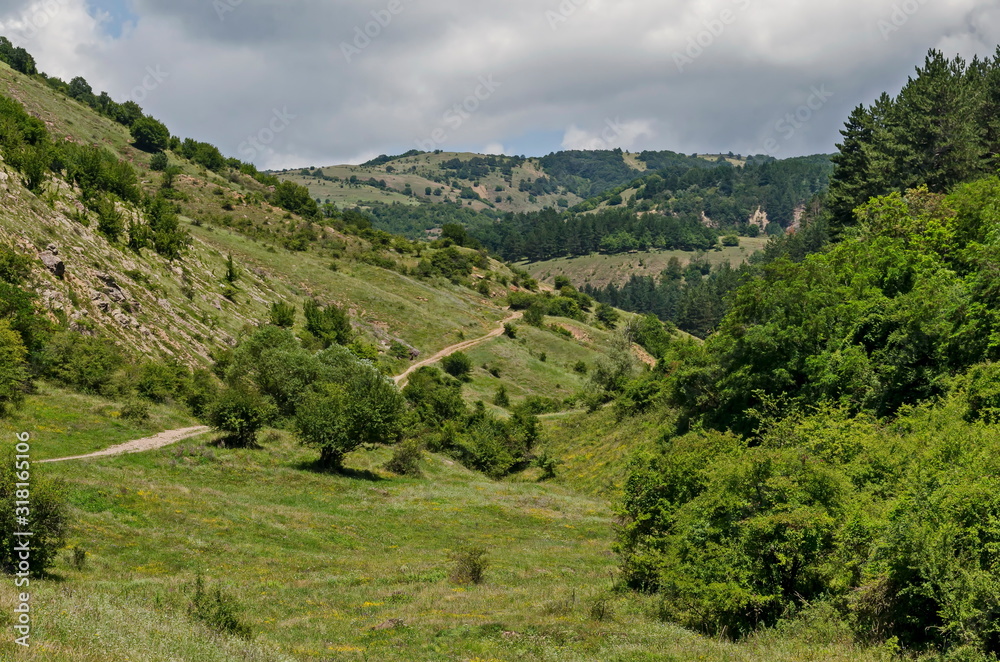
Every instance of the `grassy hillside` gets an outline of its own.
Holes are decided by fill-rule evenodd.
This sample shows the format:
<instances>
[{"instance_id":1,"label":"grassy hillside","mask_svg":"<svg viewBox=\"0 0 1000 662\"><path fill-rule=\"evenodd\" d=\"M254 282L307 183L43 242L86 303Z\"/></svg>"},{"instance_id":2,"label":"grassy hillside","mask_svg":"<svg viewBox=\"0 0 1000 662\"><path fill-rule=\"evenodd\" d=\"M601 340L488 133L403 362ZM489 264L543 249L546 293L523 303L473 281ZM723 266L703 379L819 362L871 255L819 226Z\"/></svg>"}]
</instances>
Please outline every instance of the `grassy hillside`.
<instances>
[{"instance_id":1,"label":"grassy hillside","mask_svg":"<svg viewBox=\"0 0 1000 662\"><path fill-rule=\"evenodd\" d=\"M769 242L767 237L739 237L739 247L723 247L717 251L698 252L688 251L639 251L612 255L594 254L586 256L566 257L534 262L523 262L518 265L540 281L551 282L556 275L565 275L577 286L589 284L600 288L612 283L621 285L634 275L657 277L665 269L672 258L678 258L683 269L695 258L702 258L714 267L727 262L735 266L743 263L754 253L761 250Z\"/></svg>"},{"instance_id":2,"label":"grassy hillside","mask_svg":"<svg viewBox=\"0 0 1000 662\"><path fill-rule=\"evenodd\" d=\"M793 636L765 633L738 645L701 637L657 620L655 601L639 594L615 593L615 559L610 550L611 513L604 501L547 484L490 481L438 455L423 461L424 479L400 478L382 470L388 451L361 451L350 456L346 476L311 472L312 456L283 432L267 434L261 450L222 450L195 439L152 453L46 466L45 471L66 481L71 504L70 544L87 550L86 562L76 568L65 551L49 579L33 584L34 646L22 652L6 637L0 644L0 658L68 662L158 662L166 659L283 661L302 660L630 660L675 659L730 660L889 659L884 652L858 650L835 632L804 628ZM212 592L218 587L253 634L249 640L215 633L189 611L198 573ZM466 544L489 549L485 579L481 585L461 585L449 579L455 563L448 556ZM0 583L0 624L9 625L14 602L13 584ZM41 399L27 404L24 420L44 416Z\"/></svg>"}]
</instances>

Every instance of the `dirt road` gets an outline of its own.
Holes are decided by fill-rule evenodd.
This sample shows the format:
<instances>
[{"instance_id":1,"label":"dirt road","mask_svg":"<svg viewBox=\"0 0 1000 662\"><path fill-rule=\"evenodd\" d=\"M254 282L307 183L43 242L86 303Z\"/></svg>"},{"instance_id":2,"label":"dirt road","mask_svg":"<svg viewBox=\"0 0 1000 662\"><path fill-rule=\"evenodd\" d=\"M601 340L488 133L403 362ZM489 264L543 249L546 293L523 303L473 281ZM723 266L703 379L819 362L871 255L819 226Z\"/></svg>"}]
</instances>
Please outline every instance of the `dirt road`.
<instances>
[{"instance_id":1,"label":"dirt road","mask_svg":"<svg viewBox=\"0 0 1000 662\"><path fill-rule=\"evenodd\" d=\"M516 312L500 322L498 327L486 335L478 338L461 342L448 347L440 351L434 355L411 366L404 372L393 379L401 389L405 385L409 376L418 369L422 367L431 365L455 353L472 347L486 341L500 336L504 331L504 325L513 321L519 319L523 316L523 312Z\"/></svg>"},{"instance_id":2,"label":"dirt road","mask_svg":"<svg viewBox=\"0 0 1000 662\"><path fill-rule=\"evenodd\" d=\"M43 463L76 460L140 452L157 449L206 432L210 430L206 425L166 431L150 437L131 441L89 454L60 458L41 460L37 461Z\"/></svg>"}]
</instances>

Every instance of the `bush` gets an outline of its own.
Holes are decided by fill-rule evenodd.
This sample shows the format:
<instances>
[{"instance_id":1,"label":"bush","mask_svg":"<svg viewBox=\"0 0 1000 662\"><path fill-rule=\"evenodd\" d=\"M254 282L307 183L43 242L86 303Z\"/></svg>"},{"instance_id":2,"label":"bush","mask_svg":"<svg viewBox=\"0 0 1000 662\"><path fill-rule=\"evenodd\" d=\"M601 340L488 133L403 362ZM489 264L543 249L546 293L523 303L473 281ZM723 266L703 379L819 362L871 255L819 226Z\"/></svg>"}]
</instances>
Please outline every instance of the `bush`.
<instances>
[{"instance_id":1,"label":"bush","mask_svg":"<svg viewBox=\"0 0 1000 662\"><path fill-rule=\"evenodd\" d=\"M485 572L489 565L487 549L479 547L464 547L451 554L450 558L454 565L449 577L451 582L461 584L480 584L484 579Z\"/></svg>"},{"instance_id":2,"label":"bush","mask_svg":"<svg viewBox=\"0 0 1000 662\"><path fill-rule=\"evenodd\" d=\"M472 361L467 355L461 352L457 352L442 359L442 366L445 372L454 377L461 379L465 378L471 373L472 367Z\"/></svg>"},{"instance_id":3,"label":"bush","mask_svg":"<svg viewBox=\"0 0 1000 662\"><path fill-rule=\"evenodd\" d=\"M0 416L4 415L10 407L16 406L22 401L24 388L28 381L27 362L26 363L27 352L20 335L12 329L8 321L0 319Z\"/></svg>"},{"instance_id":4,"label":"bush","mask_svg":"<svg viewBox=\"0 0 1000 662\"><path fill-rule=\"evenodd\" d=\"M504 323L504 335L511 339L516 339L517 335L517 327L510 323Z\"/></svg>"},{"instance_id":5,"label":"bush","mask_svg":"<svg viewBox=\"0 0 1000 662\"><path fill-rule=\"evenodd\" d=\"M152 156L150 163L151 170L161 172L166 171L169 166L169 161L167 155L161 151Z\"/></svg>"},{"instance_id":6,"label":"bush","mask_svg":"<svg viewBox=\"0 0 1000 662\"><path fill-rule=\"evenodd\" d=\"M501 385L494 396L493 404L499 407L508 408L510 405L510 399L504 385Z\"/></svg>"},{"instance_id":7,"label":"bush","mask_svg":"<svg viewBox=\"0 0 1000 662\"><path fill-rule=\"evenodd\" d=\"M271 304L270 315L270 323L275 326L283 328L290 328L294 326L296 309L294 305L281 302L275 302Z\"/></svg>"},{"instance_id":8,"label":"bush","mask_svg":"<svg viewBox=\"0 0 1000 662\"><path fill-rule=\"evenodd\" d=\"M539 328L543 326L546 309L545 305L538 301L534 301L524 313L523 320L530 325Z\"/></svg>"},{"instance_id":9,"label":"bush","mask_svg":"<svg viewBox=\"0 0 1000 662\"><path fill-rule=\"evenodd\" d=\"M275 415L275 408L255 390L242 386L225 388L207 409L206 413L209 423L218 431L227 433L222 442L228 446L245 448L256 445L257 434Z\"/></svg>"},{"instance_id":10,"label":"bush","mask_svg":"<svg viewBox=\"0 0 1000 662\"><path fill-rule=\"evenodd\" d=\"M124 364L124 358L116 346L105 339L83 335L73 331L64 331L53 336L42 352L40 361L43 375L60 383L88 393L110 395L115 374Z\"/></svg>"},{"instance_id":11,"label":"bush","mask_svg":"<svg viewBox=\"0 0 1000 662\"><path fill-rule=\"evenodd\" d=\"M418 477L422 475L420 467L420 462L423 456L423 448L421 444L414 440L408 440L396 446L392 456L385 466L387 470L399 475Z\"/></svg>"},{"instance_id":12,"label":"bush","mask_svg":"<svg viewBox=\"0 0 1000 662\"><path fill-rule=\"evenodd\" d=\"M30 539L30 572L32 576L41 576L54 562L64 543L67 526L66 500L63 486L48 479L25 461L17 461L14 447L8 446L0 455L0 502L6 505L0 509L0 566L6 573L13 573L19 570L18 565L21 561L15 547L26 539L14 537L14 533L24 531L24 527L17 524L16 518L24 514L14 507L16 500L22 500L16 483L30 482L30 530L33 534Z\"/></svg>"},{"instance_id":13,"label":"bush","mask_svg":"<svg viewBox=\"0 0 1000 662\"><path fill-rule=\"evenodd\" d=\"M344 348L332 348L318 354L317 358L328 369L323 378L330 380L314 384L303 396L295 412L295 426L303 443L320 448L320 464L327 469L339 470L346 454L363 444L386 443L395 440L399 433L404 400L394 383L385 377L369 362L359 360Z\"/></svg>"},{"instance_id":14,"label":"bush","mask_svg":"<svg viewBox=\"0 0 1000 662\"><path fill-rule=\"evenodd\" d=\"M217 586L213 592L207 589L200 573L194 582L192 599L188 610L190 615L217 632L246 639L252 638L252 630L250 626L242 621L239 616L242 607L230 596L222 592L221 588Z\"/></svg>"},{"instance_id":15,"label":"bush","mask_svg":"<svg viewBox=\"0 0 1000 662\"><path fill-rule=\"evenodd\" d=\"M397 340L393 340L390 344L389 353L392 357L399 359L411 359L411 349Z\"/></svg>"},{"instance_id":16,"label":"bush","mask_svg":"<svg viewBox=\"0 0 1000 662\"><path fill-rule=\"evenodd\" d=\"M148 402L139 398L130 398L121 406L121 418L132 421L139 422L148 420L150 413L150 407Z\"/></svg>"},{"instance_id":17,"label":"bush","mask_svg":"<svg viewBox=\"0 0 1000 662\"><path fill-rule=\"evenodd\" d=\"M347 313L337 306L333 304L323 307L313 300L307 300L304 305L304 312L306 320L306 330L321 342L324 348L335 344L347 345L353 337L353 330Z\"/></svg>"}]
</instances>

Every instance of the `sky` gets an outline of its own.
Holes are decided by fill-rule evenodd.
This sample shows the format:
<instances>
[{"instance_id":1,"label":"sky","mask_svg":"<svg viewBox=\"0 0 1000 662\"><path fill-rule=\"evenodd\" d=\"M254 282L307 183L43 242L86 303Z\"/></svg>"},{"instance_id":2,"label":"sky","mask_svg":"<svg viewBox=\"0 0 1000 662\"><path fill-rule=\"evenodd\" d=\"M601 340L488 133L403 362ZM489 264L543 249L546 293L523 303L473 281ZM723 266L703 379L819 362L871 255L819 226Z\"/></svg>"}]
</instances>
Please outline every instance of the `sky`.
<instances>
[{"instance_id":1,"label":"sky","mask_svg":"<svg viewBox=\"0 0 1000 662\"><path fill-rule=\"evenodd\" d=\"M33 54L41 70L67 80L79 75L120 101L133 99L180 136L211 142L227 154L269 169L363 162L377 155L436 149L539 156L564 149L672 150L676 152L766 154L780 157L833 152L845 119L857 104L870 104L883 90L895 95L931 47L968 58L993 55L1000 40L1000 0L839 0L835 3L788 0L365 0L342 2L315 0L0 0L0 32Z\"/></svg>"}]
</instances>

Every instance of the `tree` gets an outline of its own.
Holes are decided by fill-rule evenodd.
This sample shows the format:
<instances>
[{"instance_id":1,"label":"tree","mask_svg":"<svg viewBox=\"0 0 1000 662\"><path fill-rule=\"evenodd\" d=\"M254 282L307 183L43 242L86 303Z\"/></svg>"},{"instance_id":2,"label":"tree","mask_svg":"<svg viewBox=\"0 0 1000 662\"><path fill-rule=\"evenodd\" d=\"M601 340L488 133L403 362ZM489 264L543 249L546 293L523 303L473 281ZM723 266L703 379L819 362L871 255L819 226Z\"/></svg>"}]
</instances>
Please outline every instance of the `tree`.
<instances>
[{"instance_id":1,"label":"tree","mask_svg":"<svg viewBox=\"0 0 1000 662\"><path fill-rule=\"evenodd\" d=\"M333 303L323 308L315 300L307 300L304 305L304 313L306 320L306 330L321 342L324 348L335 344L344 345L349 344L353 336L353 331L348 314Z\"/></svg>"},{"instance_id":2,"label":"tree","mask_svg":"<svg viewBox=\"0 0 1000 662\"><path fill-rule=\"evenodd\" d=\"M404 399L393 382L382 375L370 362L358 360L345 348L335 347L322 352L316 357L331 370L330 376L336 381L326 381L314 384L304 396L296 411L295 427L303 443L320 448L320 465L327 469L340 470L345 455L363 444L382 443L395 440L399 432Z\"/></svg>"},{"instance_id":3,"label":"tree","mask_svg":"<svg viewBox=\"0 0 1000 662\"><path fill-rule=\"evenodd\" d=\"M4 415L9 407L18 405L23 398L23 390L28 378L27 365L26 361L27 351L19 334L11 328L9 321L0 319L0 416Z\"/></svg>"},{"instance_id":4,"label":"tree","mask_svg":"<svg viewBox=\"0 0 1000 662\"><path fill-rule=\"evenodd\" d=\"M170 132L164 124L151 117L141 117L131 127L131 133L133 137L135 147L143 151L154 153L162 152L169 147L170 139Z\"/></svg>"},{"instance_id":5,"label":"tree","mask_svg":"<svg viewBox=\"0 0 1000 662\"><path fill-rule=\"evenodd\" d=\"M224 443L229 446L245 448L252 446L256 443L257 432L274 417L276 409L257 390L242 384L226 388L207 409L207 419L216 430L226 433Z\"/></svg>"},{"instance_id":6,"label":"tree","mask_svg":"<svg viewBox=\"0 0 1000 662\"><path fill-rule=\"evenodd\" d=\"M30 466L15 456L14 444L8 444L6 449L0 454L0 502L11 505L0 510L0 569L8 573L13 573L22 569L23 557L15 548L29 539L30 555L29 571L32 576L42 576L53 564L64 545L67 522L66 494L63 485L46 478L44 472L39 472L37 465ZM30 539L13 535L26 529L15 520L18 514L14 506L16 500L21 500L24 488L17 483L24 483L26 477L30 479Z\"/></svg>"},{"instance_id":7,"label":"tree","mask_svg":"<svg viewBox=\"0 0 1000 662\"><path fill-rule=\"evenodd\" d=\"M596 307L595 315L600 322L611 329L615 328L620 318L619 314L614 308L607 304L601 303Z\"/></svg>"}]
</instances>

